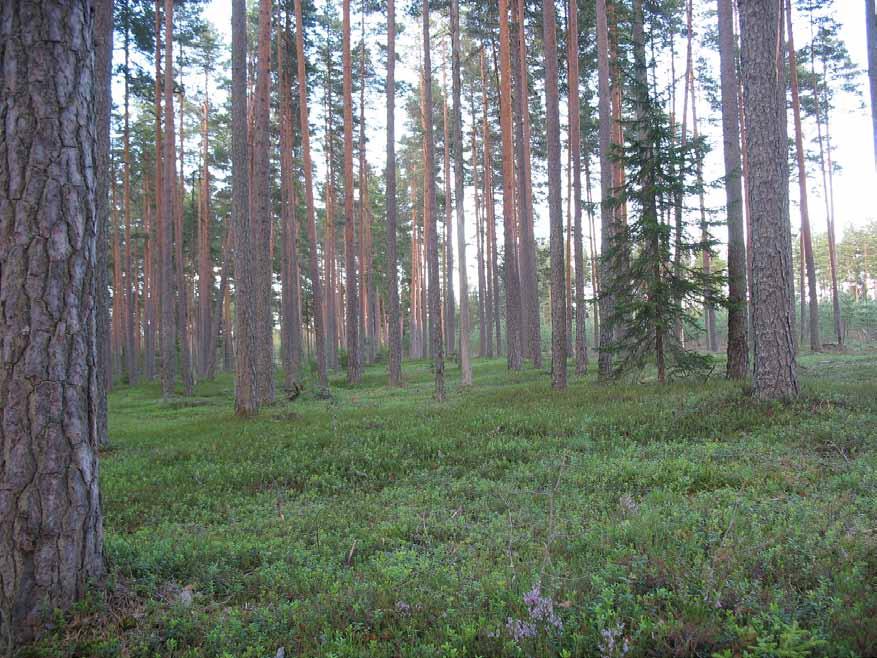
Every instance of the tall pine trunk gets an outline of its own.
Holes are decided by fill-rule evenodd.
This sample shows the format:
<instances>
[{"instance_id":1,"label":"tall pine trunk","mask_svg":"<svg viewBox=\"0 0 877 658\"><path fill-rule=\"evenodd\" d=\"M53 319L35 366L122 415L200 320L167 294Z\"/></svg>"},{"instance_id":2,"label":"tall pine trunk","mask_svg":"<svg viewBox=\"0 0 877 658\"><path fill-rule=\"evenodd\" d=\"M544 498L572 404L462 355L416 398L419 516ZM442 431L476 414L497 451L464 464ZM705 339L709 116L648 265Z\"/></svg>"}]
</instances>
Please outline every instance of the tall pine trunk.
<instances>
[{"instance_id":1,"label":"tall pine trunk","mask_svg":"<svg viewBox=\"0 0 877 658\"><path fill-rule=\"evenodd\" d=\"M124 75L123 128L123 153L124 163L123 194L125 234L124 275L125 321L125 353L126 367L129 384L133 385L137 383L137 357L135 349L135 332L132 276L134 276L131 249L133 238L131 224L131 184L130 179L131 171L130 142L129 79L129 68L130 40L128 26L128 6L125 10Z\"/></svg>"},{"instance_id":2,"label":"tall pine trunk","mask_svg":"<svg viewBox=\"0 0 877 658\"><path fill-rule=\"evenodd\" d=\"M308 236L310 244L309 262L312 287L314 335L318 382L321 389L326 390L328 385L326 354L326 339L323 321L323 310L324 298L319 268L318 244L316 225L312 174L313 168L310 145L310 131L307 92L307 81L302 12L302 0L295 0L297 70L298 74L300 130L305 184L305 192ZM327 301L333 303L331 297Z\"/></svg>"},{"instance_id":3,"label":"tall pine trunk","mask_svg":"<svg viewBox=\"0 0 877 658\"><path fill-rule=\"evenodd\" d=\"M563 231L563 216L561 182L562 171L561 158L557 50L554 0L543 0L543 20L545 71L546 124L548 148L548 192L550 231L552 345L552 386L556 389L565 389L567 384L567 371L566 306Z\"/></svg>"},{"instance_id":4,"label":"tall pine trunk","mask_svg":"<svg viewBox=\"0 0 877 658\"><path fill-rule=\"evenodd\" d=\"M198 319L199 325L198 334L198 359L199 365L198 374L201 379L207 379L215 359L213 339L213 294L214 280L211 243L209 143L209 116L210 108L208 92L208 72L205 67L204 100L202 106L202 123L201 127L202 147L201 151L202 167L199 199L198 236Z\"/></svg>"},{"instance_id":5,"label":"tall pine trunk","mask_svg":"<svg viewBox=\"0 0 877 658\"><path fill-rule=\"evenodd\" d=\"M524 6L523 0L512 0L511 12L512 16L511 55L513 94L513 110L515 134L516 194L518 265L520 278L521 316L521 338L522 356L533 359L534 367L541 368L541 348L538 295L533 229L529 105Z\"/></svg>"},{"instance_id":6,"label":"tall pine trunk","mask_svg":"<svg viewBox=\"0 0 877 658\"><path fill-rule=\"evenodd\" d=\"M189 315L191 287L187 285L183 254L183 246L184 234L183 230L184 162L184 97L181 91L180 95L179 126L179 176L176 182L176 191L174 202L175 264L176 285L178 297L177 302L177 332L179 344L180 373L185 395L189 396L193 394L194 381L192 366L191 344L189 336ZM183 62L182 51L178 61Z\"/></svg>"},{"instance_id":7,"label":"tall pine trunk","mask_svg":"<svg viewBox=\"0 0 877 658\"><path fill-rule=\"evenodd\" d=\"M110 128L112 107L113 7L112 0L96 0L94 16L95 42L95 95L94 108L96 119L96 163L98 175L95 193L96 228L95 323L97 387L97 408L96 429L98 447L109 446L107 402L106 395L112 384L112 369L110 303L108 280L108 266L109 234L111 217L110 198Z\"/></svg>"},{"instance_id":8,"label":"tall pine trunk","mask_svg":"<svg viewBox=\"0 0 877 658\"><path fill-rule=\"evenodd\" d=\"M251 219L252 248L254 261L256 342L256 384L260 405L273 403L275 395L274 386L273 341L273 315L271 309L271 291L273 264L273 253L271 245L272 209L269 149L271 69L270 65L272 0L259 0L259 22L256 77L253 104L252 196L251 205L255 214Z\"/></svg>"},{"instance_id":9,"label":"tall pine trunk","mask_svg":"<svg viewBox=\"0 0 877 658\"><path fill-rule=\"evenodd\" d=\"M366 83L365 68L365 6L362 2L360 15L361 21L360 67L359 74L360 79L359 126L359 195L358 199L359 251L359 326L360 348L359 356L361 363L367 365L371 363L374 337L371 324L370 293L370 250L369 241L370 217L368 211L368 169L366 155L365 122L365 87Z\"/></svg>"},{"instance_id":10,"label":"tall pine trunk","mask_svg":"<svg viewBox=\"0 0 877 658\"><path fill-rule=\"evenodd\" d=\"M354 207L353 148L352 88L350 1L350 0L343 0L343 97L344 131L345 251L347 345L347 379L350 384L358 383L361 378L361 371L359 353L359 336L357 272L354 238L354 226L355 220Z\"/></svg>"},{"instance_id":11,"label":"tall pine trunk","mask_svg":"<svg viewBox=\"0 0 877 658\"><path fill-rule=\"evenodd\" d=\"M596 23L598 62L598 104L599 124L598 133L601 169L601 255L600 336L598 366L600 378L605 380L612 375L612 359L614 298L611 292L617 275L616 270L617 257L614 253L615 245L615 210L611 200L613 184L613 167L610 154L612 121L611 110L607 8L607 0L596 0Z\"/></svg>"},{"instance_id":12,"label":"tall pine trunk","mask_svg":"<svg viewBox=\"0 0 877 658\"><path fill-rule=\"evenodd\" d=\"M247 70L247 53L248 49L246 5L245 0L232 0L232 86L231 109L232 147L232 219L235 265L235 413L240 416L251 416L259 412L259 399L256 386L257 379L255 305L255 281L251 245L251 230L248 145Z\"/></svg>"},{"instance_id":13,"label":"tall pine trunk","mask_svg":"<svg viewBox=\"0 0 877 658\"><path fill-rule=\"evenodd\" d=\"M755 366L753 382L755 395L760 399L789 399L797 397L799 391L796 371L790 225L789 220L787 138L784 68L781 48L783 27L782 4L774 0L739 0L743 83L750 177L746 184L752 218L753 270L753 317Z\"/></svg>"},{"instance_id":14,"label":"tall pine trunk","mask_svg":"<svg viewBox=\"0 0 877 658\"><path fill-rule=\"evenodd\" d=\"M742 169L740 146L740 121L737 94L736 54L732 0L718 0L718 20L722 113L723 144L727 222L728 226L728 311L727 378L739 380L747 377L749 366L749 354L747 330L747 254L743 210Z\"/></svg>"},{"instance_id":15,"label":"tall pine trunk","mask_svg":"<svg viewBox=\"0 0 877 658\"><path fill-rule=\"evenodd\" d=\"M293 158L294 138L291 86L292 82L287 61L289 49L289 12L287 12L285 25L277 51L280 92L280 136L282 251L281 263L282 315L281 336L283 365L286 389L291 389L299 382L301 375L301 330L298 252L298 224L296 216L297 205L295 185L295 172Z\"/></svg>"},{"instance_id":16,"label":"tall pine trunk","mask_svg":"<svg viewBox=\"0 0 877 658\"><path fill-rule=\"evenodd\" d=\"M17 116L16 127L0 140L0 187L4 201L4 224L0 252L2 275L0 329L3 357L0 367L0 449L3 455L0 492L0 651L10 657L17 646L33 639L55 616L54 609L66 610L86 595L88 586L104 575L102 515L98 480L99 406L105 392L99 383L101 362L97 352L99 276L96 260L98 234L97 191L108 189L94 177L108 175L93 168L94 159L107 163L109 157L96 151L110 142L97 137L96 109L108 111L108 44L110 36L103 9L91 1L34 0L4 7L0 31L5 69L0 96L0 114L4 122ZM98 9L102 34L96 35L94 10ZM98 46L100 70L95 72L94 46Z\"/></svg>"},{"instance_id":17,"label":"tall pine trunk","mask_svg":"<svg viewBox=\"0 0 877 658\"><path fill-rule=\"evenodd\" d=\"M515 185L513 132L511 39L509 21L509 0L499 0L500 41L500 108L503 151L503 199L504 255L506 295L507 361L510 370L520 370L522 365L522 316L520 282L515 234Z\"/></svg>"},{"instance_id":18,"label":"tall pine trunk","mask_svg":"<svg viewBox=\"0 0 877 658\"><path fill-rule=\"evenodd\" d=\"M797 64L797 55L795 51L791 9L791 0L786 0L785 5L788 39L787 43L793 113L795 132L796 160L798 172L799 204L801 223L801 236L803 248L802 257L806 267L807 286L809 295L809 333L811 350L816 352L821 350L819 323L818 293L810 224L806 167L803 140ZM803 287L800 293L803 300L804 294ZM805 322L802 314L801 323Z\"/></svg>"},{"instance_id":19,"label":"tall pine trunk","mask_svg":"<svg viewBox=\"0 0 877 658\"><path fill-rule=\"evenodd\" d=\"M402 344L398 282L397 251L397 180L395 148L395 38L396 31L395 16L395 0L387 0L387 69L386 92L387 114L387 162L386 175L388 288L389 324L389 382L391 386L401 386Z\"/></svg>"},{"instance_id":20,"label":"tall pine trunk","mask_svg":"<svg viewBox=\"0 0 877 658\"><path fill-rule=\"evenodd\" d=\"M484 197L486 232L485 254L486 262L486 308L487 340L485 353L488 358L494 357L493 341L494 325L496 328L496 353L501 353L498 305L497 268L496 264L495 207L493 180L493 165L488 114L488 94L484 48L480 52L480 63L482 98L482 120L483 142Z\"/></svg>"},{"instance_id":21,"label":"tall pine trunk","mask_svg":"<svg viewBox=\"0 0 877 658\"><path fill-rule=\"evenodd\" d=\"M585 322L586 318L584 263L582 228L581 143L579 84L578 15L576 0L570 0L568 12L568 47L567 58L568 62L569 108L569 143L572 174L573 202L573 233L575 268L575 371L578 376L587 373L588 361L586 330Z\"/></svg>"},{"instance_id":22,"label":"tall pine trunk","mask_svg":"<svg viewBox=\"0 0 877 658\"><path fill-rule=\"evenodd\" d=\"M326 287L324 308L326 339L326 361L329 368L338 369L338 357L339 331L338 318L344 315L339 309L338 276L336 246L336 218L335 214L336 204L334 159L334 130L331 75L331 69L327 75L326 96L327 113L326 132L327 147L326 151L327 167L327 178L325 188L325 202L326 214L324 236L324 278Z\"/></svg>"},{"instance_id":23,"label":"tall pine trunk","mask_svg":"<svg viewBox=\"0 0 877 658\"><path fill-rule=\"evenodd\" d=\"M428 227L427 252L429 321L432 358L435 377L435 399L441 401L445 399L444 371L444 349L440 316L441 306L439 274L438 234L436 216L436 204L434 166L433 113L431 54L430 51L429 0L423 0L422 17L423 43L425 133L424 138L424 165L425 195L428 209L424 218L424 225Z\"/></svg>"},{"instance_id":24,"label":"tall pine trunk","mask_svg":"<svg viewBox=\"0 0 877 658\"><path fill-rule=\"evenodd\" d=\"M173 100L173 53L172 49L173 15L173 0L165 0L164 5L165 38L164 42L165 56L164 85L163 83L164 106L162 186L161 255L161 281L162 299L161 314L162 390L164 396L174 395L176 374L176 300L174 258L173 254L175 205L176 195L175 130Z\"/></svg>"},{"instance_id":25,"label":"tall pine trunk","mask_svg":"<svg viewBox=\"0 0 877 658\"><path fill-rule=\"evenodd\" d=\"M468 274L467 268L464 205L464 192L465 178L463 146L461 59L459 0L451 0L450 12L452 52L453 136L455 187L455 205L457 226L459 287L460 291L460 331L459 336L461 383L463 386L472 384L472 372L470 358L470 332Z\"/></svg>"},{"instance_id":26,"label":"tall pine trunk","mask_svg":"<svg viewBox=\"0 0 877 658\"><path fill-rule=\"evenodd\" d=\"M487 337L490 330L487 325L486 314L487 305L486 294L485 262L484 247L485 243L484 224L481 200L479 196L477 125L473 98L472 117L472 167L473 195L475 208L476 230L476 253L478 272L478 310L479 332L479 347L478 356L483 358L487 355L486 348Z\"/></svg>"},{"instance_id":27,"label":"tall pine trunk","mask_svg":"<svg viewBox=\"0 0 877 658\"><path fill-rule=\"evenodd\" d=\"M828 249L830 273L834 326L838 346L842 346L844 342L843 327L840 305L837 275L837 258L834 227L833 198L833 190L828 181L827 170L825 141L823 133L823 123L827 124L828 107L824 108L827 115L823 118L818 78L816 73L815 58L815 49L811 48L810 53L811 57L810 66L814 108L816 119L820 166L825 207L828 239ZM828 160L832 159L829 152Z\"/></svg>"},{"instance_id":28,"label":"tall pine trunk","mask_svg":"<svg viewBox=\"0 0 877 658\"><path fill-rule=\"evenodd\" d=\"M164 162L163 149L164 137L163 133L162 54L161 36L162 28L162 8L163 0L155 0L154 10L155 18L155 51L154 56L155 66L154 107L155 129L155 225L153 234L155 247L152 251L152 279L153 293L152 316L153 322L150 327L151 338L148 342L152 347L153 354L145 369L150 380L154 378L156 369L160 370L158 376L163 377L161 361L164 357L165 334L162 329L164 320L163 307L164 285L163 281L164 235Z\"/></svg>"},{"instance_id":29,"label":"tall pine trunk","mask_svg":"<svg viewBox=\"0 0 877 658\"><path fill-rule=\"evenodd\" d=\"M445 229L444 252L445 259L444 335L446 343L446 354L452 357L455 352L455 305L453 285L453 238L452 205L457 200L452 200L450 155L451 145L449 118L448 95L446 75L446 65L443 61L442 74L443 108L443 149L445 202L444 206L445 216Z\"/></svg>"}]
</instances>

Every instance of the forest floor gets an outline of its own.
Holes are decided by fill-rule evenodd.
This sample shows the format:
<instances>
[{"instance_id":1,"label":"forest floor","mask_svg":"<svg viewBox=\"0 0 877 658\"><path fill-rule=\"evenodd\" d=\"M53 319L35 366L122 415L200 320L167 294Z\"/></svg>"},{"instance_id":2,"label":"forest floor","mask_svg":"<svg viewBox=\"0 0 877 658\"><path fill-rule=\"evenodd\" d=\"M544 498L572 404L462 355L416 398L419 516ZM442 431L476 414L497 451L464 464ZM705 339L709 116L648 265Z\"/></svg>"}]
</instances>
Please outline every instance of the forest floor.
<instances>
[{"instance_id":1,"label":"forest floor","mask_svg":"<svg viewBox=\"0 0 877 658\"><path fill-rule=\"evenodd\" d=\"M404 390L386 387L385 365L369 367L361 387L348 388L340 375L332 378L332 400L317 400L312 391L265 409L257 420L235 419L231 376L197 386L195 399L161 400L157 384L115 389L110 398L111 448L102 454L101 471L109 577L107 594L95 594L24 656L238 657L313 656L738 656L877 655L877 353L848 355L806 355L801 359L802 397L792 405L759 404L719 376L661 386L651 382L601 385L594 378L572 379L568 392L553 392L545 371L506 372L504 360L475 360L475 387L461 390L454 365L448 367L449 399L440 405L431 399L432 379L426 362L406 363Z\"/></svg>"}]
</instances>

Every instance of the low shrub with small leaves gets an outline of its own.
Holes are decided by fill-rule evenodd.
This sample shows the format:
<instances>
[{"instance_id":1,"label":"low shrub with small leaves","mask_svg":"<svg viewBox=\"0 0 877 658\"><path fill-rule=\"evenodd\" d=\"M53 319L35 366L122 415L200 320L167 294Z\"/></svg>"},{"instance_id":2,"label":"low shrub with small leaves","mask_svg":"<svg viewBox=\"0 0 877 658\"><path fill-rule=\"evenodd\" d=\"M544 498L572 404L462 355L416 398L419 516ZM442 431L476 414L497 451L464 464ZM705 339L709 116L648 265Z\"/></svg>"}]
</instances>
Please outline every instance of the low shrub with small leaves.
<instances>
[{"instance_id":1,"label":"low shrub with small leaves","mask_svg":"<svg viewBox=\"0 0 877 658\"><path fill-rule=\"evenodd\" d=\"M283 396L253 421L234 418L231 376L197 385L195 403L162 403L157 384L115 389L110 398L111 447L100 460L109 580L68 614L58 615L44 639L22 651L21 656L171 658L546 656L589 657L691 656L745 658L877 656L877 355L806 355L801 363L802 397L792 405L757 404L738 385L720 379L598 384L593 376L572 380L568 391L552 392L545 371L507 372L503 361L475 360L473 388L456 388L457 369L448 367L449 400L436 404L427 362L406 363L404 389L389 388L383 366L367 368L361 386L347 387L340 372L331 382L332 397L320 398L311 384L293 402Z\"/></svg>"}]
</instances>

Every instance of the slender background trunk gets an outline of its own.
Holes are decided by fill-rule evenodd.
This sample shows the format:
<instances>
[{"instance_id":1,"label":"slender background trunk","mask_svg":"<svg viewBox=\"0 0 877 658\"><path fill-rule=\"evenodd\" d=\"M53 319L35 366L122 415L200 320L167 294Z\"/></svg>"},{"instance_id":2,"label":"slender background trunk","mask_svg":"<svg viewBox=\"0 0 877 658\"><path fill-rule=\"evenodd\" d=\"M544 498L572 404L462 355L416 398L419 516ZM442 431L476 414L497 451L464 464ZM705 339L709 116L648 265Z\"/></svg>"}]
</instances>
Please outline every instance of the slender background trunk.
<instances>
[{"instance_id":1,"label":"slender background trunk","mask_svg":"<svg viewBox=\"0 0 877 658\"><path fill-rule=\"evenodd\" d=\"M444 349L440 316L441 310L437 222L435 216L436 203L434 169L433 110L429 16L429 0L423 0L422 17L424 64L424 95L425 125L424 146L425 153L424 162L425 194L429 209L424 218L424 225L428 226L427 261L429 284L428 288L430 335L433 365L435 376L435 397L439 402L445 399L444 374Z\"/></svg>"},{"instance_id":2,"label":"slender background trunk","mask_svg":"<svg viewBox=\"0 0 877 658\"><path fill-rule=\"evenodd\" d=\"M561 158L557 50L554 0L543 0L543 23L545 58L546 125L548 146L548 193L550 228L551 290L552 342L552 386L556 389L565 389L567 384L567 361L565 272L564 263L562 191L561 187L562 171Z\"/></svg>"}]
</instances>

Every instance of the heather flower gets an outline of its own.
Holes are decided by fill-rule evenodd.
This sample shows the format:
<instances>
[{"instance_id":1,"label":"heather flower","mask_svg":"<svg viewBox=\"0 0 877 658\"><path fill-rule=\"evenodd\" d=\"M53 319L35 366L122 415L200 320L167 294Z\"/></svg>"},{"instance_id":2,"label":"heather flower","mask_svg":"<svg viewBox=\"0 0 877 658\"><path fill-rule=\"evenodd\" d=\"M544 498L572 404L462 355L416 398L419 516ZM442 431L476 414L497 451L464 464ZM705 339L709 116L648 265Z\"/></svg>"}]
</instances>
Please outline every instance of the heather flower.
<instances>
[{"instance_id":1,"label":"heather flower","mask_svg":"<svg viewBox=\"0 0 877 658\"><path fill-rule=\"evenodd\" d=\"M541 586L538 582L529 593L524 595L524 603L528 606L530 617L532 620L552 626L561 631L564 625L554 611L554 603L551 597L543 597L541 594Z\"/></svg>"},{"instance_id":2,"label":"heather flower","mask_svg":"<svg viewBox=\"0 0 877 658\"><path fill-rule=\"evenodd\" d=\"M409 615L411 611L411 607L410 604L402 600L400 600L395 603L395 608L397 612L403 615Z\"/></svg>"},{"instance_id":3,"label":"heather flower","mask_svg":"<svg viewBox=\"0 0 877 658\"><path fill-rule=\"evenodd\" d=\"M506 626L510 636L518 643L525 638L535 638L538 634L540 629L561 631L564 624L554 611L554 603L551 597L542 596L540 583L536 583L529 592L524 595L523 600L528 609L529 619L524 620L508 618Z\"/></svg>"},{"instance_id":4,"label":"heather flower","mask_svg":"<svg viewBox=\"0 0 877 658\"><path fill-rule=\"evenodd\" d=\"M508 618L506 627L511 637L517 642L519 642L526 638L535 638L537 634L537 630L534 624L517 619Z\"/></svg>"},{"instance_id":5,"label":"heather flower","mask_svg":"<svg viewBox=\"0 0 877 658\"><path fill-rule=\"evenodd\" d=\"M601 640L598 646L601 658L624 658L630 650L628 638L623 636L624 624L619 622L615 628L605 628L601 630Z\"/></svg>"}]
</instances>

